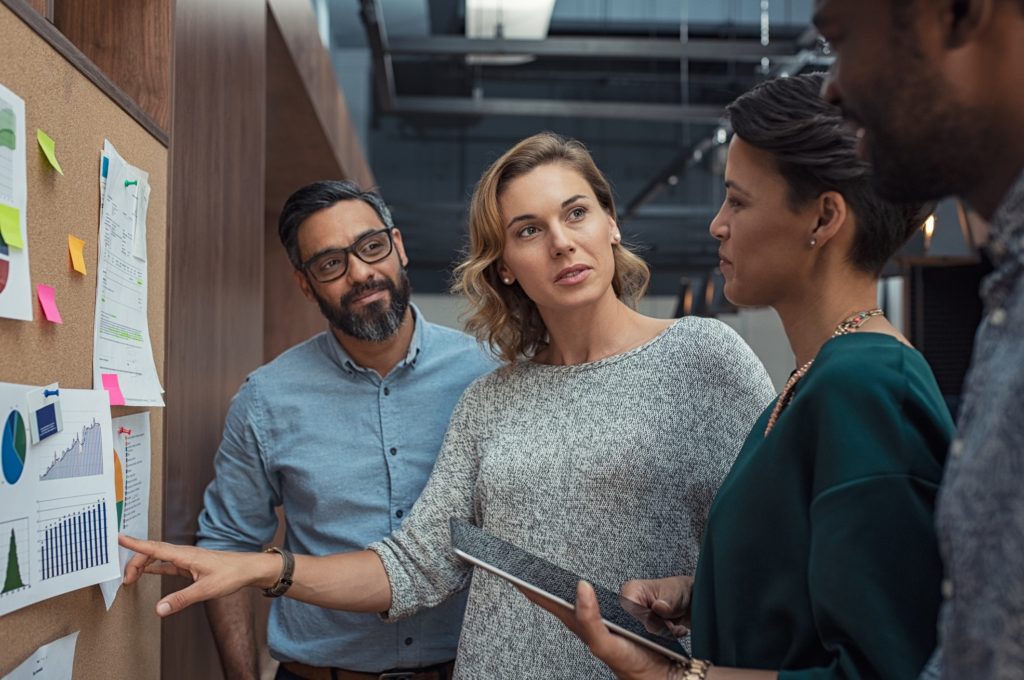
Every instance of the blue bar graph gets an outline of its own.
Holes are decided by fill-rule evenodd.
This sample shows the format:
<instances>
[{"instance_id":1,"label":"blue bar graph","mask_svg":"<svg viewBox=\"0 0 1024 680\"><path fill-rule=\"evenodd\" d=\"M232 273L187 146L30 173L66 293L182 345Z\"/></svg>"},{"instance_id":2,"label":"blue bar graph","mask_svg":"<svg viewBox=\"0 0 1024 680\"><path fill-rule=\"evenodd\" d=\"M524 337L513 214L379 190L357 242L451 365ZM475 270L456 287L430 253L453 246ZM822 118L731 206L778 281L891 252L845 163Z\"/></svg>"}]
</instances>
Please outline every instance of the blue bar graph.
<instances>
[{"instance_id":1,"label":"blue bar graph","mask_svg":"<svg viewBox=\"0 0 1024 680\"><path fill-rule=\"evenodd\" d=\"M109 559L107 544L107 508L103 500L97 500L94 504L87 505L44 526L42 530L43 535L41 554L42 579L48 579L87 569L107 563Z\"/></svg>"}]
</instances>

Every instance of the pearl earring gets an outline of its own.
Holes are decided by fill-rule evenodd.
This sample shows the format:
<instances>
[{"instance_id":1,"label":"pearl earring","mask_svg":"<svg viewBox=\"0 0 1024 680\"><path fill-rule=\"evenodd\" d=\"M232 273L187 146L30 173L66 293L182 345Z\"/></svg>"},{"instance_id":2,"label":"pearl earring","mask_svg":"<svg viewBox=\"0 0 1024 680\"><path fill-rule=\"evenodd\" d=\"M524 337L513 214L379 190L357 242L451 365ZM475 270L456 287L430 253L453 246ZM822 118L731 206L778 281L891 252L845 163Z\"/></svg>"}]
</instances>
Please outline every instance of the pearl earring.
<instances>
[{"instance_id":1,"label":"pearl earring","mask_svg":"<svg viewBox=\"0 0 1024 680\"><path fill-rule=\"evenodd\" d=\"M812 247L812 248L816 246L817 242L815 238L811 238L809 242L810 247Z\"/></svg>"},{"instance_id":2,"label":"pearl earring","mask_svg":"<svg viewBox=\"0 0 1024 680\"><path fill-rule=\"evenodd\" d=\"M506 285L510 285L512 282L513 281L509 278L506 277L502 279L503 281Z\"/></svg>"}]
</instances>

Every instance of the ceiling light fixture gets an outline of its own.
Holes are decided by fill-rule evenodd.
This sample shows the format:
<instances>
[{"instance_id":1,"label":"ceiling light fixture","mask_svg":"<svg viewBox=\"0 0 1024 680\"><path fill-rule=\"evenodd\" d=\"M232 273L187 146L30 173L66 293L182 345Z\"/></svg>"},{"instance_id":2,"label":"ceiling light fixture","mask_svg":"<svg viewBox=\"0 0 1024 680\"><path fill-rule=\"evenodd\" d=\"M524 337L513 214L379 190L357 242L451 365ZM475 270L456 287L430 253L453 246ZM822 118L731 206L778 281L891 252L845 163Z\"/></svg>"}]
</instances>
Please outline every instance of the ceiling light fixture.
<instances>
[{"instance_id":1,"label":"ceiling light fixture","mask_svg":"<svg viewBox=\"0 0 1024 680\"><path fill-rule=\"evenodd\" d=\"M467 38L476 39L540 40L548 36L555 0L466 0L466 11L465 26ZM473 54L467 56L467 63L491 65L514 65L531 62L535 57L528 55Z\"/></svg>"}]
</instances>

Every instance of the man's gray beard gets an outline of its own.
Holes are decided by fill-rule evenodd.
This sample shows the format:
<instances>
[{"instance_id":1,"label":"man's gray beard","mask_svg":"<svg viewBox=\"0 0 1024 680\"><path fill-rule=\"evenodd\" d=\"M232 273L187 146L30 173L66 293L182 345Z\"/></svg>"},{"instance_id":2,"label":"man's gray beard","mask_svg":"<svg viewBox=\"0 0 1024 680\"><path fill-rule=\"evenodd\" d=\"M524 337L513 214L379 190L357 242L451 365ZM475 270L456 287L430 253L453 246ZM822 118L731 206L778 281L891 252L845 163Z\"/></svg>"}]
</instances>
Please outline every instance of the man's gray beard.
<instances>
[{"instance_id":1,"label":"man's gray beard","mask_svg":"<svg viewBox=\"0 0 1024 680\"><path fill-rule=\"evenodd\" d=\"M322 313L333 327L356 339L372 342L382 342L392 337L400 328L409 305L410 295L410 286L406 272L402 269L399 275L399 282L397 286L388 278L380 279L379 283L365 284L352 289L336 305L332 305L317 294L316 297ZM379 301L364 306L361 312L354 311L350 303L353 299L372 290L388 290L390 301L386 303Z\"/></svg>"}]
</instances>

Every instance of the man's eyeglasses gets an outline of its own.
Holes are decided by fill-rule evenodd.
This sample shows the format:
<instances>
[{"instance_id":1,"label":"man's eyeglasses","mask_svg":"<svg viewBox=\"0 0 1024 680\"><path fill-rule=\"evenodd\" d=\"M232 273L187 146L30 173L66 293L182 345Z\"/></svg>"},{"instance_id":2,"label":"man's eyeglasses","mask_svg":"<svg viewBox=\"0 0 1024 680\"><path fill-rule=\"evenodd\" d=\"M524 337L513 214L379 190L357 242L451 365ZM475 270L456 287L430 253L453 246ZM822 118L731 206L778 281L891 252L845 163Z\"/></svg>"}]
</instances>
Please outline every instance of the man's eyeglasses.
<instances>
[{"instance_id":1,"label":"man's eyeglasses","mask_svg":"<svg viewBox=\"0 0 1024 680\"><path fill-rule=\"evenodd\" d=\"M349 254L354 255L366 264L373 264L382 260L389 256L393 249L393 242L390 228L386 228L364 235L349 247L330 250L314 256L300 265L300 269L306 272L319 283L325 283L333 281L345 275L348 268Z\"/></svg>"}]
</instances>

